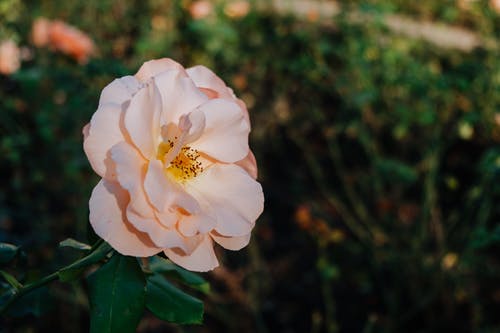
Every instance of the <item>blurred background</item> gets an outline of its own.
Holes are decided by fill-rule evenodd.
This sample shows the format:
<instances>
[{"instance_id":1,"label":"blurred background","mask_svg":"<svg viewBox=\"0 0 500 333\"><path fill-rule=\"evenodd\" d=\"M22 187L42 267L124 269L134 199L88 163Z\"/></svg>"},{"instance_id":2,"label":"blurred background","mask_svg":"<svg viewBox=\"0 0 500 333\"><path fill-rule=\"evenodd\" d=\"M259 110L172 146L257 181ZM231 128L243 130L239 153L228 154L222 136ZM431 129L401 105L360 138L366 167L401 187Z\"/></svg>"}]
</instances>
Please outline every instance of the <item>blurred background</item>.
<instances>
[{"instance_id":1,"label":"blurred background","mask_svg":"<svg viewBox=\"0 0 500 333\"><path fill-rule=\"evenodd\" d=\"M145 60L169 56L186 66L202 64L214 70L247 104L252 122L251 145L256 155L267 208L258 221L250 245L240 252L218 251L223 266L203 276L211 282L212 293L196 295L205 301L205 324L182 327L162 322L146 313L139 326L138 332L330 332L500 332L500 0L424 0L316 1L312 0L226 1L111 0L47 1L0 0L0 237L0 241L23 246L23 255L4 268L22 281L42 277L81 255L75 250L58 248L58 243L68 237L89 243L94 236L88 232L88 199L97 180L83 152L81 130L96 109L101 89L115 78L134 73ZM0 332L87 332L89 317L85 283L57 284L33 294L22 308L23 317L6 319L0 325Z\"/></svg>"}]
</instances>

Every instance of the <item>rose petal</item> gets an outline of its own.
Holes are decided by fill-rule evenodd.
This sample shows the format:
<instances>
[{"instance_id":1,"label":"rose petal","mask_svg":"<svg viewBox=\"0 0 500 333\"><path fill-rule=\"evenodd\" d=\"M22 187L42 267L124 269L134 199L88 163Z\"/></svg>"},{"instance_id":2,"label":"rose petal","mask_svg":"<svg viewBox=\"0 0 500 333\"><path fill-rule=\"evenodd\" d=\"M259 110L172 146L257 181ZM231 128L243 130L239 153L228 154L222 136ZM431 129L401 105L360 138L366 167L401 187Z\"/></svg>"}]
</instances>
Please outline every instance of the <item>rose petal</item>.
<instances>
[{"instance_id":1,"label":"rose petal","mask_svg":"<svg viewBox=\"0 0 500 333\"><path fill-rule=\"evenodd\" d=\"M236 251L241 249L247 246L249 242L251 237L250 233L246 235L234 237L226 237L219 234L215 232L210 233L210 234L213 239L213 240L226 249Z\"/></svg>"},{"instance_id":2,"label":"rose petal","mask_svg":"<svg viewBox=\"0 0 500 333\"><path fill-rule=\"evenodd\" d=\"M90 123L89 123L85 125L82 130L82 133L84 137L84 140L89 136L90 132Z\"/></svg>"},{"instance_id":3,"label":"rose petal","mask_svg":"<svg viewBox=\"0 0 500 333\"><path fill-rule=\"evenodd\" d=\"M157 59L148 61L143 64L135 76L139 81L144 82L156 75L160 73L165 71L174 69L180 71L184 71L183 66L171 59L165 58Z\"/></svg>"},{"instance_id":4,"label":"rose petal","mask_svg":"<svg viewBox=\"0 0 500 333\"><path fill-rule=\"evenodd\" d=\"M245 118L250 126L248 111L244 102L236 97L232 89L226 86L222 79L221 79L212 71L206 67L201 65L199 65L187 69L186 71L190 77L199 89L203 92L211 99L216 98L220 98L236 102L244 112Z\"/></svg>"},{"instance_id":5,"label":"rose petal","mask_svg":"<svg viewBox=\"0 0 500 333\"><path fill-rule=\"evenodd\" d=\"M174 70L169 70L159 74L154 77L154 82L161 94L161 98L163 106L161 118L161 124L165 125L172 122L177 124L181 115L189 113L208 100L207 96L198 90L190 78L186 74L184 71Z\"/></svg>"},{"instance_id":6,"label":"rose petal","mask_svg":"<svg viewBox=\"0 0 500 333\"><path fill-rule=\"evenodd\" d=\"M173 212L169 211L165 212L166 213L158 212L156 209L154 213L156 217L156 218L164 227L169 228L174 228L179 218L177 214Z\"/></svg>"},{"instance_id":7,"label":"rose petal","mask_svg":"<svg viewBox=\"0 0 500 333\"><path fill-rule=\"evenodd\" d=\"M241 109L243 110L244 116L249 126L250 129L251 127L249 113L245 104L241 99L236 99L236 102Z\"/></svg>"},{"instance_id":8,"label":"rose petal","mask_svg":"<svg viewBox=\"0 0 500 333\"><path fill-rule=\"evenodd\" d=\"M256 179L258 175L258 171L255 157L252 151L250 150L247 156L243 159L235 163L237 165L243 168L252 178Z\"/></svg>"},{"instance_id":9,"label":"rose petal","mask_svg":"<svg viewBox=\"0 0 500 333\"><path fill-rule=\"evenodd\" d=\"M188 216L182 216L178 224L178 229L181 234L186 237L190 237L196 235L198 232L198 225L199 227L201 221L201 217L197 215L192 215Z\"/></svg>"},{"instance_id":10,"label":"rose petal","mask_svg":"<svg viewBox=\"0 0 500 333\"><path fill-rule=\"evenodd\" d=\"M217 92L219 98L231 100L235 99L233 93L219 77L212 71L206 67L201 65L199 65L187 69L186 71L197 87L202 88L208 89Z\"/></svg>"},{"instance_id":11,"label":"rose petal","mask_svg":"<svg viewBox=\"0 0 500 333\"><path fill-rule=\"evenodd\" d=\"M180 185L169 178L166 173L161 162L157 160L153 160L149 162L147 173L145 177L144 186L145 191L150 201L157 210L162 213L166 213L171 208L181 208L194 215L200 211L199 205L195 198L194 198L182 189Z\"/></svg>"},{"instance_id":12,"label":"rose petal","mask_svg":"<svg viewBox=\"0 0 500 333\"><path fill-rule=\"evenodd\" d=\"M210 156L223 162L233 163L242 159L249 153L248 140L248 136L250 129L244 117L243 113L236 103L221 99L212 99L198 108L205 113L205 129L200 138L192 143L191 146L196 149L205 153Z\"/></svg>"},{"instance_id":13,"label":"rose petal","mask_svg":"<svg viewBox=\"0 0 500 333\"><path fill-rule=\"evenodd\" d=\"M198 191L210 205L216 215L217 221L216 231L223 236L242 236L250 233L256 220L263 210L264 199L261 185L249 176L242 168L232 164L214 164L199 175L191 180L189 185Z\"/></svg>"},{"instance_id":14,"label":"rose petal","mask_svg":"<svg viewBox=\"0 0 500 333\"><path fill-rule=\"evenodd\" d=\"M205 204L201 205L201 210L198 214L188 215L183 215L180 219L178 223L178 229L183 236L190 237L199 234L206 234L216 226L216 215L206 202Z\"/></svg>"},{"instance_id":15,"label":"rose petal","mask_svg":"<svg viewBox=\"0 0 500 333\"><path fill-rule=\"evenodd\" d=\"M217 217L209 203L204 197L203 194L199 193L196 189L187 182L183 186L185 191L191 195L197 202L199 206L199 210L196 214L182 215L178 222L178 229L182 235L189 237L200 234L206 234L216 227Z\"/></svg>"},{"instance_id":16,"label":"rose petal","mask_svg":"<svg viewBox=\"0 0 500 333\"><path fill-rule=\"evenodd\" d=\"M200 211L196 214L186 216L182 216L178 223L178 228L181 233L186 236L191 236L195 234L206 234L215 228L217 224L217 216L209 202L205 199L203 194L198 191L193 185L192 187L189 181L184 184L184 189L199 203Z\"/></svg>"},{"instance_id":17,"label":"rose petal","mask_svg":"<svg viewBox=\"0 0 500 333\"><path fill-rule=\"evenodd\" d=\"M196 109L187 115L191 125L189 132L185 139L185 143L188 144L199 139L202 135L206 125L206 121L204 113L198 109Z\"/></svg>"},{"instance_id":18,"label":"rose petal","mask_svg":"<svg viewBox=\"0 0 500 333\"><path fill-rule=\"evenodd\" d=\"M216 91L208 88L204 88L198 87L200 91L204 93L209 99L213 99L218 98L220 97L219 93Z\"/></svg>"},{"instance_id":19,"label":"rose petal","mask_svg":"<svg viewBox=\"0 0 500 333\"><path fill-rule=\"evenodd\" d=\"M140 84L136 78L132 76L124 76L124 77L116 79L106 86L102 91L99 102L99 106L108 103L112 103L120 105L124 102L131 99L133 95L138 91Z\"/></svg>"},{"instance_id":20,"label":"rose petal","mask_svg":"<svg viewBox=\"0 0 500 333\"><path fill-rule=\"evenodd\" d=\"M129 192L130 196L130 202L127 208L144 218L154 221L155 219L153 209L147 199L142 186L146 172L147 166L147 161L143 159L136 149L126 142L121 142L111 148L111 156L116 165L117 179L121 186ZM133 220L132 222L136 228L144 232L148 232L151 223L147 222L148 223L135 224Z\"/></svg>"},{"instance_id":21,"label":"rose petal","mask_svg":"<svg viewBox=\"0 0 500 333\"><path fill-rule=\"evenodd\" d=\"M182 249L187 252L190 249L186 245L183 238L174 228L170 229L166 228L158 223L155 219L151 219L145 218L139 215L132 210L129 205L127 208L126 215L128 219L134 226L137 225L146 226L146 232L149 237L154 245L161 248L168 248L177 247Z\"/></svg>"},{"instance_id":22,"label":"rose petal","mask_svg":"<svg viewBox=\"0 0 500 333\"><path fill-rule=\"evenodd\" d=\"M229 88L217 75L205 66L198 65L187 69L186 71L190 77L199 89L207 95L210 99L215 98L221 98L226 99L230 101L236 102L241 109L242 109L249 126L250 126L250 119L248 115L248 111L245 103L234 95L233 89Z\"/></svg>"},{"instance_id":23,"label":"rose petal","mask_svg":"<svg viewBox=\"0 0 500 333\"><path fill-rule=\"evenodd\" d=\"M84 135L87 134L84 140L84 150L94 171L102 177L111 180L115 179L112 170L108 170L109 162L109 158L108 153L112 146L125 140L120 125L121 107L116 104L107 103L99 107L92 117L89 127Z\"/></svg>"},{"instance_id":24,"label":"rose petal","mask_svg":"<svg viewBox=\"0 0 500 333\"><path fill-rule=\"evenodd\" d=\"M210 236L206 235L203 240L193 252L189 255L184 255L180 253L171 249L166 249L164 252L167 257L172 261L177 264L191 271L204 272L211 270L218 266L219 264L217 259L213 248L213 244Z\"/></svg>"},{"instance_id":25,"label":"rose petal","mask_svg":"<svg viewBox=\"0 0 500 333\"><path fill-rule=\"evenodd\" d=\"M160 136L160 128L159 119L162 107L162 103L160 93L154 84L149 84L137 92L131 100L129 105L125 112L124 121L124 125L134 144L139 150L146 160L152 158L156 155L156 150Z\"/></svg>"},{"instance_id":26,"label":"rose petal","mask_svg":"<svg viewBox=\"0 0 500 333\"><path fill-rule=\"evenodd\" d=\"M89 203L90 212L89 219L91 224L96 233L116 250L121 254L133 256L144 257L152 256L161 251L160 249L156 247L146 235L134 229L125 218L124 213L125 207L128 201L128 193L116 183L110 182L102 179L96 186L93 191Z\"/></svg>"}]
</instances>

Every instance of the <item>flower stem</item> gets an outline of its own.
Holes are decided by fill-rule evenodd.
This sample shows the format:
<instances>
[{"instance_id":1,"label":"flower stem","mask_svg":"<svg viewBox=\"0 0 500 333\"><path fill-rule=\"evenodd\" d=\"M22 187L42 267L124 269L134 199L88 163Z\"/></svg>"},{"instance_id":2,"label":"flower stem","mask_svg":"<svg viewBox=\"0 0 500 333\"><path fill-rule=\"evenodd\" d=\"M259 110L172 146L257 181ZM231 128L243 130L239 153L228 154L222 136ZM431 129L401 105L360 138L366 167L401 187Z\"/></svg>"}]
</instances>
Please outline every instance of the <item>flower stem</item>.
<instances>
[{"instance_id":1,"label":"flower stem","mask_svg":"<svg viewBox=\"0 0 500 333\"><path fill-rule=\"evenodd\" d=\"M26 285L16 290L10 299L4 304L0 308L0 315L4 314L7 310L15 301L31 291L38 288L43 286L59 278L59 273L66 268L70 267L73 264L71 264L35 282ZM88 254L83 258L78 261L84 262L82 259L85 259L89 257L98 249L99 249L104 242L102 239L99 239L92 247ZM90 261L84 264L86 267L94 263L94 261Z\"/></svg>"},{"instance_id":2,"label":"flower stem","mask_svg":"<svg viewBox=\"0 0 500 333\"><path fill-rule=\"evenodd\" d=\"M18 299L33 290L43 286L57 279L58 277L58 272L53 272L55 273L50 274L36 282L28 284L17 290L15 292L11 298L0 308L0 314L4 314L9 307Z\"/></svg>"}]
</instances>

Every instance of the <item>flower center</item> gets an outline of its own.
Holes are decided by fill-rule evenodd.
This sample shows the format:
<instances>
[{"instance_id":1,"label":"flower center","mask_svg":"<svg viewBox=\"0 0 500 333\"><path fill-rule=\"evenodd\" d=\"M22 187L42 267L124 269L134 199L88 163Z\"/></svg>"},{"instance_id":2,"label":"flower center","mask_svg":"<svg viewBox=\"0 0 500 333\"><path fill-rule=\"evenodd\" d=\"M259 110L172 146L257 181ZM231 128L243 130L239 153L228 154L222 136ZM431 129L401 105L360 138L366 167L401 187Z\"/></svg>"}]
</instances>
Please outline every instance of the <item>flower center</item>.
<instances>
[{"instance_id":1,"label":"flower center","mask_svg":"<svg viewBox=\"0 0 500 333\"><path fill-rule=\"evenodd\" d=\"M157 159L165 163L165 170L178 181L182 182L191 179L195 177L203 171L202 163L198 160L200 156L198 151L188 146L183 146L178 153L170 162L165 160L165 158L171 150L176 146L173 140L167 140L159 144L157 152Z\"/></svg>"}]
</instances>

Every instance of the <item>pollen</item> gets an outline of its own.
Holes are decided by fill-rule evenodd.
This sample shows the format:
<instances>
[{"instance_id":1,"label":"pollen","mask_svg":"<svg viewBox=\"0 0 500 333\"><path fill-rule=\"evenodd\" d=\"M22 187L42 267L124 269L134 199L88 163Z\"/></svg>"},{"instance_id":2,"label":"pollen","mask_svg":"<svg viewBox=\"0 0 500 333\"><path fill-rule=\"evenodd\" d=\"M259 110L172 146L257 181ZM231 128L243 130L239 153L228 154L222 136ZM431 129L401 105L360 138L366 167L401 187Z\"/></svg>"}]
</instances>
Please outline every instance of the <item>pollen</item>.
<instances>
[{"instance_id":1,"label":"pollen","mask_svg":"<svg viewBox=\"0 0 500 333\"><path fill-rule=\"evenodd\" d=\"M201 162L199 161L200 155L198 151L188 146L183 146L180 150L178 154L170 163L165 165L165 171L167 172L177 180L182 182L193 178L203 172L203 167ZM157 153L157 160L163 160L164 156L174 147L174 141L168 140L159 145Z\"/></svg>"}]
</instances>

